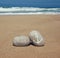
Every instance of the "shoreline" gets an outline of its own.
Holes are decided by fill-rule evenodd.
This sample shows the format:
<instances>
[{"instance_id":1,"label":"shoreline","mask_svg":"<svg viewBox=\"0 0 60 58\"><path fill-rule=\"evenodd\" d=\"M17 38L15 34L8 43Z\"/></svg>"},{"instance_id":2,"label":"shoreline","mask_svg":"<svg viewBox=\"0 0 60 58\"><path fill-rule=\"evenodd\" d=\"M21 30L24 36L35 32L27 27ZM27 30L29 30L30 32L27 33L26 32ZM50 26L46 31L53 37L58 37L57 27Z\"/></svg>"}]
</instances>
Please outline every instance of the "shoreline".
<instances>
[{"instance_id":1,"label":"shoreline","mask_svg":"<svg viewBox=\"0 0 60 58\"><path fill-rule=\"evenodd\" d=\"M12 14L6 13L8 14L3 13L5 14L0 14L0 16L26 16L30 15L28 16L35 15L60 15L60 13L55 14L57 13L51 13L47 14L49 13L41 14L40 13L38 14L39 13L35 14L36 13L28 14L24 13L26 14L21 13L23 14L19 13L18 15L18 13L14 14L10 13Z\"/></svg>"},{"instance_id":2,"label":"shoreline","mask_svg":"<svg viewBox=\"0 0 60 58\"><path fill-rule=\"evenodd\" d=\"M41 15L46 16L60 16L60 14L31 14L27 15L29 14L23 15L25 14L21 15L22 14L18 15L0 15L1 16L43 16Z\"/></svg>"}]
</instances>

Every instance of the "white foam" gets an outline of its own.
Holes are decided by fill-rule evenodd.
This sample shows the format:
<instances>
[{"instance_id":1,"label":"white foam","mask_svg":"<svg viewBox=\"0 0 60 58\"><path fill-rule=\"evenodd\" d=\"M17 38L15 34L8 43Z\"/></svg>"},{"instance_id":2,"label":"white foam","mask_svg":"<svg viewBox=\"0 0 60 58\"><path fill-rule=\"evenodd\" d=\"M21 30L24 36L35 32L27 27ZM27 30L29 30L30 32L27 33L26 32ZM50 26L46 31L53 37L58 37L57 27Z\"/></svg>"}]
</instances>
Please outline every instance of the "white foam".
<instances>
[{"instance_id":1,"label":"white foam","mask_svg":"<svg viewBox=\"0 0 60 58\"><path fill-rule=\"evenodd\" d=\"M28 7L16 7L6 8L0 7L0 15L30 15L43 14L52 14L53 15L60 14L60 8L40 8Z\"/></svg>"},{"instance_id":2,"label":"white foam","mask_svg":"<svg viewBox=\"0 0 60 58\"><path fill-rule=\"evenodd\" d=\"M60 13L54 13L48 12L46 13L40 12L36 13L0 13L0 15L38 15L42 14L47 15L60 15Z\"/></svg>"},{"instance_id":3,"label":"white foam","mask_svg":"<svg viewBox=\"0 0 60 58\"><path fill-rule=\"evenodd\" d=\"M35 11L44 10L44 8L37 8L29 7L31 8L27 7L16 7L6 8L2 8L1 6L0 11L0 12L3 11Z\"/></svg>"}]
</instances>

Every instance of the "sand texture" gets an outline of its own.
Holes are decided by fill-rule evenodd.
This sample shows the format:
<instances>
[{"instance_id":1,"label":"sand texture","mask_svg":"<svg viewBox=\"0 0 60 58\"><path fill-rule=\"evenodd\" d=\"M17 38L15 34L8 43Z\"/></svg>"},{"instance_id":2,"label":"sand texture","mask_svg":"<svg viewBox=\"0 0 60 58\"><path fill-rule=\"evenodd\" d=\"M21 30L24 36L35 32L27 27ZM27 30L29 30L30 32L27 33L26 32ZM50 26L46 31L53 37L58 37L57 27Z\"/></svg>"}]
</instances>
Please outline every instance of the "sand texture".
<instances>
[{"instance_id":1,"label":"sand texture","mask_svg":"<svg viewBox=\"0 0 60 58\"><path fill-rule=\"evenodd\" d=\"M60 58L60 15L35 15L29 16L25 15L27 16L0 16L0 58ZM12 41L15 36L24 35L28 35L30 31L32 31L33 30L38 30L44 38L45 40L45 46L39 47L31 45L30 46L22 47L17 47L12 45Z\"/></svg>"}]
</instances>

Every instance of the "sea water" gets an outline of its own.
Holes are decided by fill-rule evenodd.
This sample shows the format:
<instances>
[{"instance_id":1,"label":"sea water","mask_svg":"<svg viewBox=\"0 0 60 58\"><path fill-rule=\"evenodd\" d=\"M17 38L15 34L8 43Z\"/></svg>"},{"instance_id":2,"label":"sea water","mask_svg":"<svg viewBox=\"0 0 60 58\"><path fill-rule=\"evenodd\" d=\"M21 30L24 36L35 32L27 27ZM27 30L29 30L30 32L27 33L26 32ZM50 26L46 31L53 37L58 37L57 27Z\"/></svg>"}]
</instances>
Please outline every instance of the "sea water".
<instances>
[{"instance_id":1,"label":"sea water","mask_svg":"<svg viewBox=\"0 0 60 58\"><path fill-rule=\"evenodd\" d=\"M52 15L56 14L60 14L60 0L0 0L0 15L30 15L43 14L52 14Z\"/></svg>"}]
</instances>

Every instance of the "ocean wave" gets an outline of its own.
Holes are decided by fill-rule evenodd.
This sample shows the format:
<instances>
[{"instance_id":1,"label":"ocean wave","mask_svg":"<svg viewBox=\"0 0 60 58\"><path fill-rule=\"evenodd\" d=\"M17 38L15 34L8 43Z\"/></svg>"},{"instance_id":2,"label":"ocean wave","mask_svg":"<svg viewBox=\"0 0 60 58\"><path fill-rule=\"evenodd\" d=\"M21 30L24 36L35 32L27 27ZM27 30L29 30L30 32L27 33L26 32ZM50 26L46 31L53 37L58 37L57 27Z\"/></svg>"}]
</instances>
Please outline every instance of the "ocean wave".
<instances>
[{"instance_id":1,"label":"ocean wave","mask_svg":"<svg viewBox=\"0 0 60 58\"><path fill-rule=\"evenodd\" d=\"M23 15L30 14L28 15L33 14L60 14L60 8L40 8L28 7L16 7L6 8L0 7L0 15Z\"/></svg>"},{"instance_id":2,"label":"ocean wave","mask_svg":"<svg viewBox=\"0 0 60 58\"><path fill-rule=\"evenodd\" d=\"M0 15L37 15L41 14L48 15L58 15L59 14L60 16L60 13L49 12L43 13L45 12L39 12L37 13L0 13Z\"/></svg>"},{"instance_id":3,"label":"ocean wave","mask_svg":"<svg viewBox=\"0 0 60 58\"><path fill-rule=\"evenodd\" d=\"M0 11L37 11L44 10L44 8L39 8L27 7L16 7L6 8L2 8L1 6Z\"/></svg>"}]
</instances>

